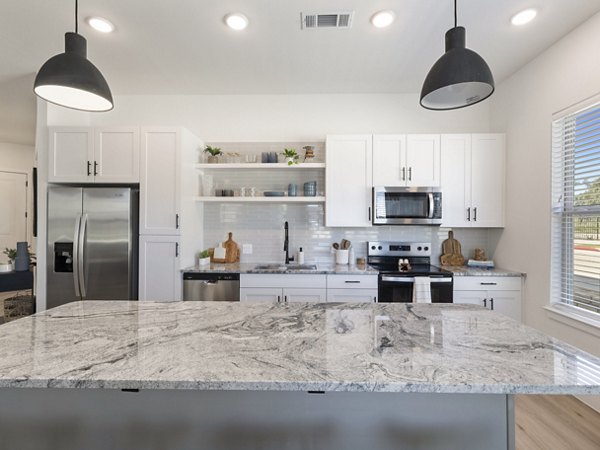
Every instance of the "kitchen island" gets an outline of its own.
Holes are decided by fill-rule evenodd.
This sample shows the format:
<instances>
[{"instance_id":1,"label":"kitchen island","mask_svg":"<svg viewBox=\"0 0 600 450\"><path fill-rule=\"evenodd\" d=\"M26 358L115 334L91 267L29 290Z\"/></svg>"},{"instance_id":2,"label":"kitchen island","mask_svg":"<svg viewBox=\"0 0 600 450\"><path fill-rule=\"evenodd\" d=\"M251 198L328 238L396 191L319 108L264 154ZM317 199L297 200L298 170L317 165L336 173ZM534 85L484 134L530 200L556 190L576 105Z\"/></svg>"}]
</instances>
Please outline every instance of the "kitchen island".
<instances>
[{"instance_id":1,"label":"kitchen island","mask_svg":"<svg viewBox=\"0 0 600 450\"><path fill-rule=\"evenodd\" d=\"M0 327L0 429L5 443L21 439L38 445L52 438L61 440L54 448L151 448L150 443L164 442L154 448L275 449L316 448L350 448L505 449L514 447L513 394L600 394L600 359L480 307L467 305L359 304L246 304L222 302L188 302L178 303L86 301L68 304ZM53 448L33 445L15 448Z\"/></svg>"}]
</instances>

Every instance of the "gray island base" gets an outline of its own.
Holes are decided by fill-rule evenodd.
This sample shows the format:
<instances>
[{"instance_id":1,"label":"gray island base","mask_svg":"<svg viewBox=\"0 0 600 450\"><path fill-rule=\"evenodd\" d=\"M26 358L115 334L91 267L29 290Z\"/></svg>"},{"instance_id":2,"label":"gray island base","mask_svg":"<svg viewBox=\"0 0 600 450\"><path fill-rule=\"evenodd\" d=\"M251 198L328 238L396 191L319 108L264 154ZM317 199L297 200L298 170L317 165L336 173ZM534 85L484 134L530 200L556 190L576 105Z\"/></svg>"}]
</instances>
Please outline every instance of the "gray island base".
<instances>
[{"instance_id":1,"label":"gray island base","mask_svg":"<svg viewBox=\"0 0 600 450\"><path fill-rule=\"evenodd\" d=\"M68 304L0 327L0 436L3 449L276 449L514 449L513 394L600 394L600 360L570 346L485 309L466 305L356 304L290 304L286 305L194 302L177 303L89 302Z\"/></svg>"}]
</instances>

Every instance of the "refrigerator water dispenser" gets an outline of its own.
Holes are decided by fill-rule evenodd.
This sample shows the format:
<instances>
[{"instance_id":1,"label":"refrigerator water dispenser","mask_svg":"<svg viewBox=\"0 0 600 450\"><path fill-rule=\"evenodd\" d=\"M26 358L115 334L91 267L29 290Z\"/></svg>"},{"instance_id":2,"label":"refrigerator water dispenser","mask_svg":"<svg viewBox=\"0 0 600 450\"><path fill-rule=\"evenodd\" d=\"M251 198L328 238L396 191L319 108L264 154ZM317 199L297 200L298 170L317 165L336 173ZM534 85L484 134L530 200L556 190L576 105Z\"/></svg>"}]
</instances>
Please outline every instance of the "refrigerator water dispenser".
<instances>
[{"instance_id":1,"label":"refrigerator water dispenser","mask_svg":"<svg viewBox=\"0 0 600 450\"><path fill-rule=\"evenodd\" d=\"M73 242L54 242L54 273L65 272L73 272Z\"/></svg>"}]
</instances>

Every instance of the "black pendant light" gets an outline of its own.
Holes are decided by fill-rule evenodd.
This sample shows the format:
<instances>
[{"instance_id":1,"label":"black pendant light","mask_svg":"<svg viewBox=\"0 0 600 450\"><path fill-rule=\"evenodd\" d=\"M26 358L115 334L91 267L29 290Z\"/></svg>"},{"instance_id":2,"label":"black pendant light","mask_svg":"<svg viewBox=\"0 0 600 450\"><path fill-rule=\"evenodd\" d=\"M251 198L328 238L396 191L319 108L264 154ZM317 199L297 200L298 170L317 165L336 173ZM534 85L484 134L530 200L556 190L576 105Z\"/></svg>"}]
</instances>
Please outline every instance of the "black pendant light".
<instances>
[{"instance_id":1,"label":"black pendant light","mask_svg":"<svg viewBox=\"0 0 600 450\"><path fill-rule=\"evenodd\" d=\"M420 103L424 108L434 110L449 110L463 108L480 102L491 96L495 88L493 76L489 67L482 57L475 52L466 48L466 28L457 26L457 4L454 0L454 12L455 26L446 32L445 39L445 53L431 68L424 82L421 93Z\"/></svg>"},{"instance_id":2,"label":"black pendant light","mask_svg":"<svg viewBox=\"0 0 600 450\"><path fill-rule=\"evenodd\" d=\"M49 102L73 109L98 112L111 110L113 106L113 99L109 86L101 73L87 58L87 43L85 38L78 34L78 0L75 0L75 32L66 32L65 37L65 52L54 56L44 63L37 74L34 84L34 91L36 95Z\"/></svg>"}]
</instances>

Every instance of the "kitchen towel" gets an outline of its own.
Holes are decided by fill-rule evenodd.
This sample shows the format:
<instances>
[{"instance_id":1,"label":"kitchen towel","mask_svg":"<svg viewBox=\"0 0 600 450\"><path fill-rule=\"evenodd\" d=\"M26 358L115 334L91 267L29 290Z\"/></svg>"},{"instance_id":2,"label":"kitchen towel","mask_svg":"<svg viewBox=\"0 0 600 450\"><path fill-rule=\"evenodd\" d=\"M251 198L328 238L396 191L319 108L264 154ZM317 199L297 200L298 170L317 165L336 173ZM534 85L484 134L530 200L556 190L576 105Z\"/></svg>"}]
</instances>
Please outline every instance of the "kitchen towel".
<instances>
[{"instance_id":1,"label":"kitchen towel","mask_svg":"<svg viewBox=\"0 0 600 450\"><path fill-rule=\"evenodd\" d=\"M413 303L431 303L431 281L429 277L414 277L413 294Z\"/></svg>"}]
</instances>

